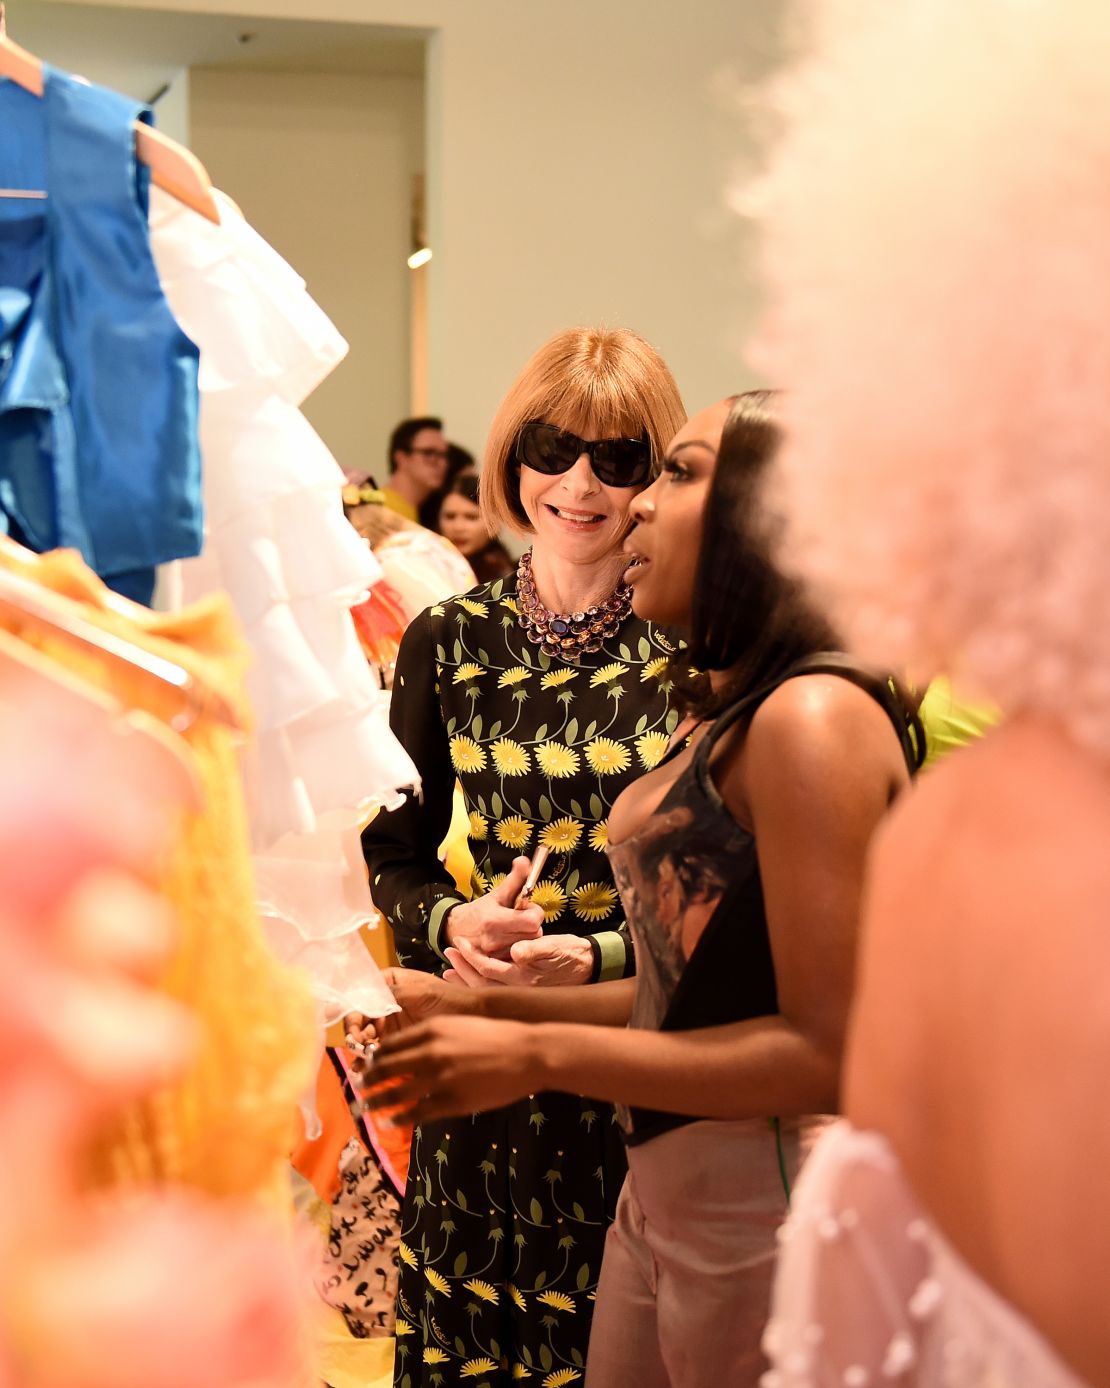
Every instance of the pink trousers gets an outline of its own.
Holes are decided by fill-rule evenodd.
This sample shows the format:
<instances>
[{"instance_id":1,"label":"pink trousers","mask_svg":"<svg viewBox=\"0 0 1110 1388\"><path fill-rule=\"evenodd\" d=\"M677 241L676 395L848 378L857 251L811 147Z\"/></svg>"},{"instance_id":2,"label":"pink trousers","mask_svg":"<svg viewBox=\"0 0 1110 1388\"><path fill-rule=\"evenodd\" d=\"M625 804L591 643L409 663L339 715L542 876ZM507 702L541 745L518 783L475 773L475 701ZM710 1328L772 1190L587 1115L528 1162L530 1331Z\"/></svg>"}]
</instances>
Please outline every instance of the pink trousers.
<instances>
[{"instance_id":1,"label":"pink trousers","mask_svg":"<svg viewBox=\"0 0 1110 1388\"><path fill-rule=\"evenodd\" d=\"M776 1249L776 1230L788 1212L786 1193L816 1135L829 1119L784 1120L779 1141L769 1121L696 1121L629 1148L629 1170L606 1243L587 1361L585 1388L754 1388L767 1367L759 1343L767 1317Z\"/></svg>"}]
</instances>

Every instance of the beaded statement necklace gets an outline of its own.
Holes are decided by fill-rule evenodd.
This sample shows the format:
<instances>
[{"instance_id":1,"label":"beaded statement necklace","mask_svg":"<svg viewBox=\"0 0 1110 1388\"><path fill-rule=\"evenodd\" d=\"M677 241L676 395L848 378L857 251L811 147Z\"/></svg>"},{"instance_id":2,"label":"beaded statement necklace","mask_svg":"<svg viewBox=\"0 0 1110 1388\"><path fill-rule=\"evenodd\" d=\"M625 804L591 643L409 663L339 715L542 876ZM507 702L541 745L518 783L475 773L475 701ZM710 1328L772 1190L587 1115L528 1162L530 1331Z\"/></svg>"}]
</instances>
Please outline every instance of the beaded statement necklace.
<instances>
[{"instance_id":1,"label":"beaded statement necklace","mask_svg":"<svg viewBox=\"0 0 1110 1388\"><path fill-rule=\"evenodd\" d=\"M632 589L626 584L621 582L607 599L582 611L567 615L553 613L544 606L538 597L533 576L530 551L521 555L517 570L519 609L518 624L531 642L540 646L548 655L576 663L583 654L598 652L604 643L615 635L631 611Z\"/></svg>"}]
</instances>

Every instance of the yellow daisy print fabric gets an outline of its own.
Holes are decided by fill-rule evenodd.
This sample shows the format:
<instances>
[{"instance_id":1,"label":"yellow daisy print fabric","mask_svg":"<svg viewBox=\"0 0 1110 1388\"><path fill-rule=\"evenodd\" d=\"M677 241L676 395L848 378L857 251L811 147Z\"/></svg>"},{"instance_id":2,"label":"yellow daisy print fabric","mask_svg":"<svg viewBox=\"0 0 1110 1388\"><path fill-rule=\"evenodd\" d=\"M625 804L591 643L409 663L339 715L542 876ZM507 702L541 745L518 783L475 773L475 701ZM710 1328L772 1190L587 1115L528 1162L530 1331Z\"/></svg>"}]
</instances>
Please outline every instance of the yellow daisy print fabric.
<instances>
[{"instance_id":1,"label":"yellow daisy print fabric","mask_svg":"<svg viewBox=\"0 0 1110 1388\"><path fill-rule=\"evenodd\" d=\"M624 787L662 756L676 719L669 709L668 645L654 627L631 616L605 648L574 664L553 661L528 642L517 622L515 577L481 586L418 617L401 644L393 695L393 725L422 773L424 800L378 815L365 836L374 899L391 923L401 961L430 971L444 968L442 919L461 896L427 845L441 842L442 801L457 781L464 798L475 894L503 881L516 858L546 846L549 855L532 899L543 911L544 932L590 937L599 977L619 977L632 965L621 906L606 853L611 806ZM604 1238L624 1174L624 1158L611 1108L573 1095L543 1094L495 1113L421 1128L414 1137L400 1251L396 1388L439 1388L458 1383L500 1388L516 1383L561 1385L581 1382Z\"/></svg>"}]
</instances>

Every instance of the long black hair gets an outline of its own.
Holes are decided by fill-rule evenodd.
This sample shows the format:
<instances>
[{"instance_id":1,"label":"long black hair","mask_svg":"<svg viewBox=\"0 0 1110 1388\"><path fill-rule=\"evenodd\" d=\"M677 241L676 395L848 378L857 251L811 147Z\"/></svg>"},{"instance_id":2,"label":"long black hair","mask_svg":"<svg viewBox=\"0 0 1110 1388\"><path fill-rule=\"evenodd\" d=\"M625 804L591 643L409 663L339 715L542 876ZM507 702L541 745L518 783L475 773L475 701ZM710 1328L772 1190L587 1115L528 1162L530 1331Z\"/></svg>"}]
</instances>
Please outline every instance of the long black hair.
<instances>
[{"instance_id":1,"label":"long black hair","mask_svg":"<svg viewBox=\"0 0 1110 1388\"><path fill-rule=\"evenodd\" d=\"M842 650L842 640L799 582L782 573L774 559L781 524L765 503L767 471L783 437L773 409L777 392L758 389L733 398L706 504L694 593L691 642L672 665L676 692L687 710L707 719L749 692L773 682L799 660L818 652ZM728 672L728 678L714 690L703 672Z\"/></svg>"}]
</instances>

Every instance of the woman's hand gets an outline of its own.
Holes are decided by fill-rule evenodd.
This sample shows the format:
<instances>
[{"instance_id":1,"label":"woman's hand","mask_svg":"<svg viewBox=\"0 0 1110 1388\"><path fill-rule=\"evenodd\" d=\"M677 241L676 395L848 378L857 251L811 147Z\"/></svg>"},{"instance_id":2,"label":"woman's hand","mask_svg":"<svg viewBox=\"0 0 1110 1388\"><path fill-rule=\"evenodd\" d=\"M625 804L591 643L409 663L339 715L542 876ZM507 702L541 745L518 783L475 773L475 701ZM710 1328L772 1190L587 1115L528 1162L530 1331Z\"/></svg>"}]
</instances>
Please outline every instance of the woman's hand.
<instances>
[{"instance_id":1,"label":"woman's hand","mask_svg":"<svg viewBox=\"0 0 1110 1388\"><path fill-rule=\"evenodd\" d=\"M401 1009L399 1024L389 1030L400 1030L441 1014L464 1014L474 1010L473 998L466 989L452 982L420 970L395 967L384 970L384 978Z\"/></svg>"},{"instance_id":2,"label":"woman's hand","mask_svg":"<svg viewBox=\"0 0 1110 1388\"><path fill-rule=\"evenodd\" d=\"M589 983L593 968L593 953L589 940L571 934L560 934L519 941L511 946L508 960L493 958L484 954L464 938L445 952L459 981L471 988L500 984L524 986L548 986L579 985Z\"/></svg>"},{"instance_id":3,"label":"woman's hand","mask_svg":"<svg viewBox=\"0 0 1110 1388\"><path fill-rule=\"evenodd\" d=\"M466 988L424 971L398 967L383 970L383 976L401 1011L374 1019L358 1013L349 1014L345 1020L345 1038L350 1048L360 1053L374 1051L383 1037L412 1026L437 1014L466 1013L473 1010L473 997Z\"/></svg>"},{"instance_id":4,"label":"woman's hand","mask_svg":"<svg viewBox=\"0 0 1110 1388\"><path fill-rule=\"evenodd\" d=\"M394 1121L418 1123L501 1107L542 1088L537 1029L525 1023L470 1017L439 1016L384 1038L374 1059L366 1068L363 1081L369 1106L385 1109Z\"/></svg>"},{"instance_id":5,"label":"woman's hand","mask_svg":"<svg viewBox=\"0 0 1110 1388\"><path fill-rule=\"evenodd\" d=\"M530 865L527 858L519 857L514 860L511 870L502 883L484 896L473 901L457 905L449 911L445 926L447 944L456 947L464 939L488 958L508 960L512 946L519 941L536 940L542 933L543 911L538 905L514 911L513 905L527 878Z\"/></svg>"}]
</instances>

